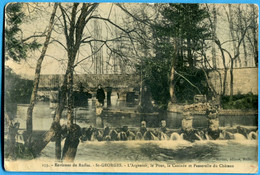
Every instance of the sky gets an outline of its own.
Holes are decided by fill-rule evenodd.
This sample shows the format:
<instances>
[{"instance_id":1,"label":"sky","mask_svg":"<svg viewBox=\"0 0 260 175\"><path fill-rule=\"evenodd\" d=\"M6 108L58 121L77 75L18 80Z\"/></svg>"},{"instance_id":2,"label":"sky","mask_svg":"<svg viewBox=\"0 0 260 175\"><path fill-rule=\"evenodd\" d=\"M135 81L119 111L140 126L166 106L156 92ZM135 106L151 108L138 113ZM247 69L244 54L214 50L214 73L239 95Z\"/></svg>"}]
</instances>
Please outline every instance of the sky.
<instances>
[{"instance_id":1,"label":"sky","mask_svg":"<svg viewBox=\"0 0 260 175\"><path fill-rule=\"evenodd\" d=\"M67 55L64 49L60 45L56 43L49 44L49 46L45 57L42 66L41 74L63 74L66 66L66 59ZM26 21L21 27L25 38L31 35L37 31L44 31L48 23L52 6L49 5L49 3L42 3L41 6L44 6L44 11L39 13L35 17L35 13L28 13L28 9L32 8L30 4L25 5L25 11L28 17ZM40 54L40 50L28 54L27 59L18 63L14 62L10 60L5 62L6 66L11 67L16 73L28 78L32 79L34 76L36 62ZM124 14L119 8L114 5L110 3L102 3L98 8L98 12L102 17L107 17L123 26L128 24L124 24L123 21ZM217 32L219 39L223 42L229 38L230 38L227 21L223 18L218 18ZM78 74L84 73L94 73L94 66L91 60L93 58L90 58L80 64L75 70ZM112 27L103 23L98 26L102 34L101 38L104 39L112 38L115 33ZM86 45L81 47L78 55L78 59L80 60L92 54L91 53L90 47ZM63 35L56 33L62 31L53 31L52 37L58 40L63 42L65 45L65 39ZM108 61L108 57L106 53L107 49L104 47L102 54L104 60L109 62L109 65L113 64L112 60ZM93 34L94 27L94 23L92 22L87 27L86 33ZM217 53L219 66L221 69L222 62L220 58L220 53ZM226 42L225 47L230 49L232 47L231 42ZM113 73L112 67L110 67L109 71L103 73ZM222 13L222 17L225 11L220 8L219 13ZM39 42L44 42L44 39L39 39ZM255 65L251 60L250 65ZM136 6L136 4L132 4L132 7ZM59 12L56 13L59 15Z\"/></svg>"},{"instance_id":2,"label":"sky","mask_svg":"<svg viewBox=\"0 0 260 175\"><path fill-rule=\"evenodd\" d=\"M67 54L63 47L58 44L54 42L48 46L46 55L42 64L42 68L41 73L44 74L63 74L66 66L66 60ZM33 13L29 14L27 13L29 17L21 27L23 32L24 39L25 38L33 34L37 31L44 31L48 23L50 17L50 13L52 9L52 6L49 6L47 2L41 5L45 6L46 11L39 14L40 18L35 17ZM6 61L5 65L10 67L18 74L26 76L33 77L34 75L36 63L39 57L41 49L28 54L28 58L18 63L11 60ZM104 4L99 5L98 10L99 15L103 17L108 17L110 14L110 18L114 18L118 10L115 5L110 4L106 3L102 3ZM94 66L93 65L90 58L83 62L74 70L78 73L85 73L83 72L93 73ZM78 60L80 60L90 55L91 55L91 50L86 44L81 46L78 56ZM107 28L104 24L100 24L99 28L101 28L102 35L100 39L108 39L113 38L111 34L107 34ZM63 33L59 34L53 30L52 37L60 41L65 45L65 39ZM86 33L93 35L93 21L87 27ZM116 20L118 23L121 19L121 17L117 16ZM44 42L44 37L41 39L37 40L42 43ZM106 52L105 46L103 50L103 56ZM110 28L113 33L113 27L110 26ZM59 12L57 11L57 15L60 15ZM26 13L27 12L27 8L25 8ZM110 11L112 7L112 13ZM27 6L27 4L26 7L31 8Z\"/></svg>"}]
</instances>

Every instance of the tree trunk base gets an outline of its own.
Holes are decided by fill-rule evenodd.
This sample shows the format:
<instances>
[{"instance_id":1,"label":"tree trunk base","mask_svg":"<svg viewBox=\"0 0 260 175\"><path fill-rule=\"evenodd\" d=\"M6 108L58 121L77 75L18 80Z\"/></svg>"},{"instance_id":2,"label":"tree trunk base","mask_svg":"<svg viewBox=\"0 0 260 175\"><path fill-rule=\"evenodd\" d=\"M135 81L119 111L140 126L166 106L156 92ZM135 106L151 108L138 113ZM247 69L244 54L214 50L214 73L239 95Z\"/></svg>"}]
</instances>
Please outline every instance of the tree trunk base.
<instances>
[{"instance_id":1,"label":"tree trunk base","mask_svg":"<svg viewBox=\"0 0 260 175\"><path fill-rule=\"evenodd\" d=\"M55 144L55 155L57 160L61 160L61 135L59 134L56 139Z\"/></svg>"},{"instance_id":2,"label":"tree trunk base","mask_svg":"<svg viewBox=\"0 0 260 175\"><path fill-rule=\"evenodd\" d=\"M53 140L53 138L57 136L57 134L61 132L61 127L59 123L55 122L53 122L51 127L49 131L46 132L43 136L44 137L36 138L37 139L32 138L32 135L27 135L27 143L30 150L34 157L37 157L40 153L46 146L49 142Z\"/></svg>"},{"instance_id":3,"label":"tree trunk base","mask_svg":"<svg viewBox=\"0 0 260 175\"><path fill-rule=\"evenodd\" d=\"M77 149L79 142L79 138L81 135L81 129L79 125L74 124L73 123L69 129L69 132L66 138L63 150L63 154L62 159L63 160L67 162L73 162L76 156Z\"/></svg>"}]
</instances>

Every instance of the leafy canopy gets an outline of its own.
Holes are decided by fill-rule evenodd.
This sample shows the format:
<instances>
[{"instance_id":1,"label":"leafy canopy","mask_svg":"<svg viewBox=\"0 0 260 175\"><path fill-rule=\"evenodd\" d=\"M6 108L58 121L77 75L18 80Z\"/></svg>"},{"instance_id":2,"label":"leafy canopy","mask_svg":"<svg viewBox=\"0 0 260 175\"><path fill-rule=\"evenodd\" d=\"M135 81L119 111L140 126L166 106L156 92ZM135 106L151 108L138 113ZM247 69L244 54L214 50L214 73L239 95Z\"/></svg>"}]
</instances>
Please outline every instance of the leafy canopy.
<instances>
[{"instance_id":1,"label":"leafy canopy","mask_svg":"<svg viewBox=\"0 0 260 175\"><path fill-rule=\"evenodd\" d=\"M26 42L25 38L24 40L23 38L22 31L20 27L25 17L25 13L23 11L23 4L21 3L11 3L6 6L5 11L6 15L5 32L5 60L7 60L11 59L18 62L26 58L28 51L32 51L38 49L41 45L34 40L31 42Z\"/></svg>"}]
</instances>

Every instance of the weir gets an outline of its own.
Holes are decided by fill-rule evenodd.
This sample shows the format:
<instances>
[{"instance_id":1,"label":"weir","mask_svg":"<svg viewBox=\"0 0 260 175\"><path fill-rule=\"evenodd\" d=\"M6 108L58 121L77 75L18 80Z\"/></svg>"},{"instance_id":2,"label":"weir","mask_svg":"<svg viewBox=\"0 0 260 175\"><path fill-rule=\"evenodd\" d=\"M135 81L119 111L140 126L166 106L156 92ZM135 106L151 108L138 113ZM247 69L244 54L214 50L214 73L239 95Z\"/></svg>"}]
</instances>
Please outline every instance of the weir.
<instances>
[{"instance_id":1,"label":"weir","mask_svg":"<svg viewBox=\"0 0 260 175\"><path fill-rule=\"evenodd\" d=\"M138 106L138 101L128 102L119 100L116 94L112 94L111 99L111 106L107 105L106 100L100 116L96 114L96 106L95 97L89 98L86 107L78 107L74 109L75 118L74 123L80 126L81 130L80 141L77 156L80 159L86 153L85 157L95 158L98 153L92 156L84 146L95 152L100 148L105 151L108 143L112 145L110 149L114 149L115 146L122 150L126 145L130 146L129 150L132 150L131 145L141 145L142 149L153 151L157 154L157 150L164 149L157 146L162 147L166 142L166 149L177 149L176 145L187 145L189 147L188 143L192 144L191 150L201 149L201 155L213 154L209 145L206 146L204 142L213 142L217 147L218 143L227 142L229 146L223 146L229 148L231 143L257 142L258 138L257 115L245 115L235 116L218 114L217 119L214 114L210 117L207 115L200 115L188 113L172 112L141 112ZM38 102L35 107L33 117L33 124L34 130L31 139L37 141L49 128L52 122L52 114L54 110L50 106L50 102ZM22 143L26 140L25 129L26 113L28 105L17 105L17 116L16 120L21 124L15 141ZM43 155L51 156L55 147L53 139L43 151ZM181 154L185 155L188 150L184 147L185 154L174 152L170 157L167 152L165 156L163 152L158 155L162 159L175 159L176 155ZM67 112L65 108L60 123L62 125L67 123L66 114ZM154 146L147 148L146 146L148 143ZM156 150L149 150L155 146ZM144 157L146 153L139 153ZM205 146L210 148L203 150ZM102 155L100 150L100 156ZM64 130L63 133L67 132ZM61 127L65 129L66 127Z\"/></svg>"},{"instance_id":2,"label":"weir","mask_svg":"<svg viewBox=\"0 0 260 175\"><path fill-rule=\"evenodd\" d=\"M166 133L161 132L159 128L147 128L147 130L143 135L138 128L127 128L126 132L123 128L108 128L100 129L91 127L89 128L82 128L82 134L79 139L83 142L88 141L122 141L139 140L139 141L143 140L166 141L179 141L186 140L191 142L205 140L235 140L239 141L248 140L258 140L258 132L256 127L247 128L243 128L248 132L244 133L240 133L237 129L225 129L223 128L219 134L218 138L212 139L205 130L205 129L193 131L196 136L197 137L193 138L187 139L188 135L184 140L184 133L177 129L168 129ZM32 140L37 140L41 136L48 131L40 130L35 130L32 136ZM20 135L17 136L17 142L24 143L27 138L24 130L19 130Z\"/></svg>"}]
</instances>

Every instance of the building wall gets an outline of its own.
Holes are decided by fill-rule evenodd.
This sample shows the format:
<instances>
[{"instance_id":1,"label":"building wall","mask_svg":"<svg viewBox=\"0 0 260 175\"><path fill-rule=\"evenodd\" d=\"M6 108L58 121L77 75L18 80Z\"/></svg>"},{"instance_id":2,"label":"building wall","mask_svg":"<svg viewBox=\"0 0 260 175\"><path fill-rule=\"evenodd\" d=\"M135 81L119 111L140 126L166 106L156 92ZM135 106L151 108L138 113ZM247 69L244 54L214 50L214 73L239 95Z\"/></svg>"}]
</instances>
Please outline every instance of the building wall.
<instances>
[{"instance_id":1,"label":"building wall","mask_svg":"<svg viewBox=\"0 0 260 175\"><path fill-rule=\"evenodd\" d=\"M237 68L233 69L233 93L234 95L239 94L245 94L252 93L256 95L258 94L258 68ZM211 82L215 88L218 93L220 93L221 92L220 77L217 71L213 71L209 73L209 78ZM230 93L230 70L228 70L227 73L227 77L225 86L226 88L226 93L224 94L229 95ZM219 70L219 71L221 75L222 82L223 82L224 74L224 69Z\"/></svg>"}]
</instances>

